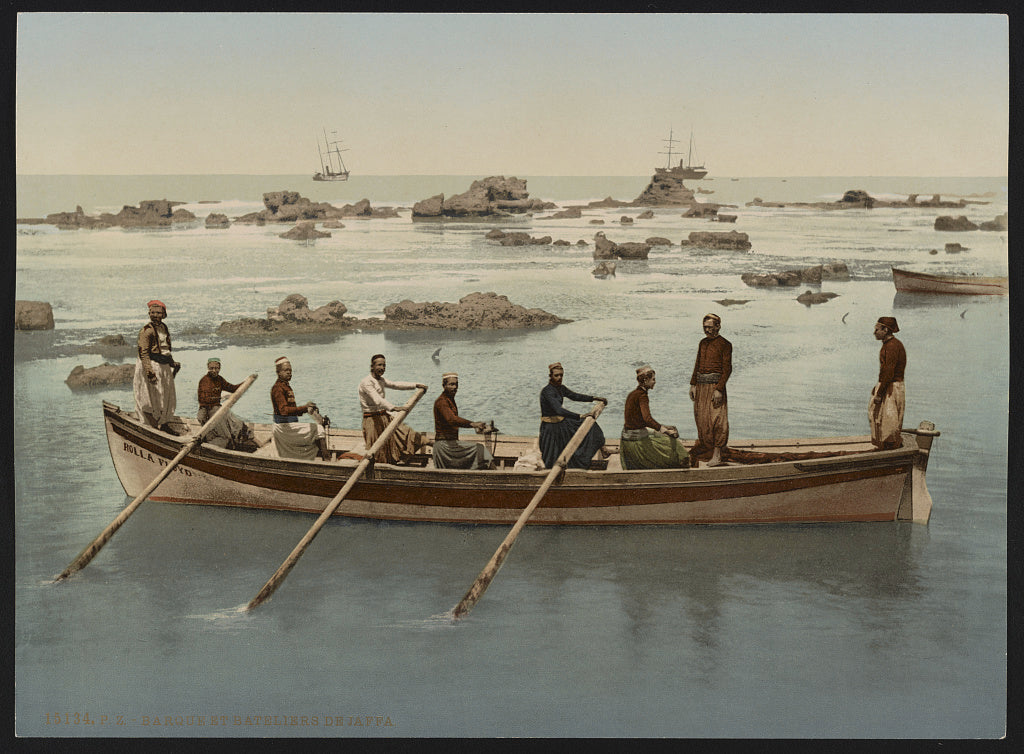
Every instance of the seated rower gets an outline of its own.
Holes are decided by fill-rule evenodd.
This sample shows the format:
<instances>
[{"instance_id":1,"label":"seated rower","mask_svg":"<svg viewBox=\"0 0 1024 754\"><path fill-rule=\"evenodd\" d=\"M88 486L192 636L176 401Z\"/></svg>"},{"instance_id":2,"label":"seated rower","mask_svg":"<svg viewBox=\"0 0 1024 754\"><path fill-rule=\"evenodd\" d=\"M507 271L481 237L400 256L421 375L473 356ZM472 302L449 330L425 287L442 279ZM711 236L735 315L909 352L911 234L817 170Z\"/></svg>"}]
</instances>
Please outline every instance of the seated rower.
<instances>
[{"instance_id":1,"label":"seated rower","mask_svg":"<svg viewBox=\"0 0 1024 754\"><path fill-rule=\"evenodd\" d=\"M271 390L274 423L273 438L278 455L282 457L312 460L318 456L324 460L330 460L325 429L315 403L310 402L298 407L290 382L292 375L292 367L287 357L280 357L275 362L278 378ZM316 424L298 423L298 416L309 412L317 420Z\"/></svg>"},{"instance_id":2,"label":"seated rower","mask_svg":"<svg viewBox=\"0 0 1024 754\"><path fill-rule=\"evenodd\" d=\"M386 399L386 388L401 390L427 389L425 384L393 381L383 376L386 370L386 360L384 354L376 354L371 357L370 372L358 385L358 394L363 417L362 428L365 445L368 450L391 422L391 413L396 411L396 406ZM374 455L374 462L397 464L412 456L430 444L425 434L417 431L403 421L390 436L387 441Z\"/></svg>"},{"instance_id":3,"label":"seated rower","mask_svg":"<svg viewBox=\"0 0 1024 754\"><path fill-rule=\"evenodd\" d=\"M240 385L230 383L220 374L221 364L219 357L210 357L207 362L208 373L200 379L197 392L199 407L196 419L204 426L221 406L221 392L234 393ZM207 433L204 441L213 445L224 448L230 446L236 449L253 449L260 446L255 439L253 428L229 410L216 426L211 428Z\"/></svg>"},{"instance_id":4,"label":"seated rower","mask_svg":"<svg viewBox=\"0 0 1024 754\"><path fill-rule=\"evenodd\" d=\"M488 426L483 422L473 422L459 416L455 398L459 385L457 373L451 372L442 376L443 391L435 401L434 406L435 438L433 448L433 458L435 467L439 469L468 469L472 470L494 468L493 456L482 443L459 441L459 427L472 428L482 432Z\"/></svg>"},{"instance_id":5,"label":"seated rower","mask_svg":"<svg viewBox=\"0 0 1024 754\"><path fill-rule=\"evenodd\" d=\"M601 402L607 405L607 398L576 393L563 385L564 371L560 362L549 364L549 382L540 393L541 423L539 433L539 445L546 468L553 468L562 451L568 444L587 416L593 416L593 410L580 415L562 406L565 398L580 402ZM596 453L606 459L611 453L604 448L605 439L603 431L595 422L568 462L568 468L588 469Z\"/></svg>"},{"instance_id":6,"label":"seated rower","mask_svg":"<svg viewBox=\"0 0 1024 754\"><path fill-rule=\"evenodd\" d=\"M624 422L619 450L622 467L629 470L639 469L690 468L688 451L679 440L678 430L674 426L662 425L651 417L648 394L656 382L655 372L648 364L636 369L638 386L626 398L624 410Z\"/></svg>"}]
</instances>

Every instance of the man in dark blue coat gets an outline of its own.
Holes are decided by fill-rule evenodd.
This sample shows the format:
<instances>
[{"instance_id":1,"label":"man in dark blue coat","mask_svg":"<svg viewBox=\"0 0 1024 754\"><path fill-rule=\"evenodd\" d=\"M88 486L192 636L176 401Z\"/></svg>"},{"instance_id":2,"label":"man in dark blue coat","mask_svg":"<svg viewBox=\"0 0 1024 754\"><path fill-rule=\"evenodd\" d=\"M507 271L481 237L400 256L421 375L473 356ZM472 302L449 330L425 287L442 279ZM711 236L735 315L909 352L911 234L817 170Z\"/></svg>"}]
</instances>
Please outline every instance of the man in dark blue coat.
<instances>
[{"instance_id":1,"label":"man in dark blue coat","mask_svg":"<svg viewBox=\"0 0 1024 754\"><path fill-rule=\"evenodd\" d=\"M576 393L563 385L564 370L560 362L549 364L549 382L540 392L541 422L539 436L539 445L544 463L546 468L552 468L561 452L567 445L586 417L591 416L592 412L578 414L563 407L563 400L567 398L574 401L583 402L599 401L607 405L607 398ZM600 427L595 423L567 463L569 468L587 469L596 453L601 452L604 456L605 437Z\"/></svg>"}]
</instances>

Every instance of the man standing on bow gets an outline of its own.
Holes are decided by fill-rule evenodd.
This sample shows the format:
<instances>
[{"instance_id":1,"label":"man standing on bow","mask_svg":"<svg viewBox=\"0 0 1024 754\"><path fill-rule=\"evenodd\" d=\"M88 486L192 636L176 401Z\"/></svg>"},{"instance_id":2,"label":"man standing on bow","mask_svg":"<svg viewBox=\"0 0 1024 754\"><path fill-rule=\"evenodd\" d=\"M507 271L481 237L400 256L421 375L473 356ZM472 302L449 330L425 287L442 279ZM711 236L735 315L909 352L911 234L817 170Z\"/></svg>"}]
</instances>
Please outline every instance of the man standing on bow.
<instances>
[{"instance_id":1,"label":"man standing on bow","mask_svg":"<svg viewBox=\"0 0 1024 754\"><path fill-rule=\"evenodd\" d=\"M171 355L171 340L167 326L162 322L166 317L166 307L160 300L150 300L148 304L149 322L140 329L137 340L138 356L133 379L133 389L137 411L141 419L150 425L168 433L176 434L167 423L173 419L176 406L176 396L174 378L181 366Z\"/></svg>"},{"instance_id":2,"label":"man standing on bow","mask_svg":"<svg viewBox=\"0 0 1024 754\"><path fill-rule=\"evenodd\" d=\"M720 335L721 319L717 314L709 313L703 319L704 338L699 343L695 365L690 382L689 396L694 405L694 415L698 436L697 443L689 453L694 457L712 451L707 466L720 466L727 445L729 432L726 384L732 372L732 344Z\"/></svg>"},{"instance_id":3,"label":"man standing on bow","mask_svg":"<svg viewBox=\"0 0 1024 754\"><path fill-rule=\"evenodd\" d=\"M459 441L459 428L472 428L482 432L487 428L486 423L470 421L459 416L455 399L459 386L458 373L450 372L442 375L442 383L443 391L434 404L435 439L433 447L433 458L435 467L441 469L484 469L493 468L493 456L482 443Z\"/></svg>"},{"instance_id":4,"label":"man standing on bow","mask_svg":"<svg viewBox=\"0 0 1024 754\"><path fill-rule=\"evenodd\" d=\"M400 382L392 381L384 377L386 369L386 360L384 354L376 354L371 358L370 372L358 385L358 394L363 415L362 428L367 451L391 422L391 412L396 411L396 406L387 400L385 389L405 390L426 389L427 385L420 383ZM408 424L401 423L374 456L375 462L396 464L413 455L422 448L430 444L425 435L412 429Z\"/></svg>"},{"instance_id":5,"label":"man standing on bow","mask_svg":"<svg viewBox=\"0 0 1024 754\"><path fill-rule=\"evenodd\" d=\"M869 418L871 429L871 442L878 449L899 448L902 444L901 432L905 406L905 396L904 375L907 359L904 345L893 335L900 330L894 317L880 317L874 327L874 335L877 340L882 341L879 357L880 366L878 381L872 392L872 396L869 405Z\"/></svg>"}]
</instances>

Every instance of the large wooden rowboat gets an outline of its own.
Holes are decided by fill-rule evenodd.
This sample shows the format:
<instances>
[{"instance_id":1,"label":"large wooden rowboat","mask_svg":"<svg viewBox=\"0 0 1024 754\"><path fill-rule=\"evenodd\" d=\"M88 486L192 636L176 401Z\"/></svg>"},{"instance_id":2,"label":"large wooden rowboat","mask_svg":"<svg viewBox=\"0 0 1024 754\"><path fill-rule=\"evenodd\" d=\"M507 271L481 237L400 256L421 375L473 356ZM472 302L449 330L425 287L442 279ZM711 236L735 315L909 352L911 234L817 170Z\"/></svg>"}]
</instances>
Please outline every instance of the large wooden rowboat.
<instances>
[{"instance_id":1,"label":"large wooden rowboat","mask_svg":"<svg viewBox=\"0 0 1024 754\"><path fill-rule=\"evenodd\" d=\"M1008 277L987 277L971 275L938 275L914 272L900 269L892 268L893 281L898 292L910 292L973 295L1009 295Z\"/></svg>"},{"instance_id":2,"label":"large wooden rowboat","mask_svg":"<svg viewBox=\"0 0 1024 754\"><path fill-rule=\"evenodd\" d=\"M940 434L929 421L916 430L904 430L902 448L877 452L866 436L756 441L729 444L738 454L759 455L760 463L738 463L681 470L622 470L615 454L605 469L565 471L530 518L530 524L680 524L885 521L908 520L927 524L932 504L925 477L932 440ZM499 435L489 444L500 467L492 471L437 470L426 457L423 466L374 464L355 485L337 515L390 520L513 524L546 478L547 471L515 469L514 461L533 447L537 438ZM252 453L203 444L186 457L150 498L155 501L321 513L359 464L356 460L306 461L275 457L272 443ZM140 423L135 414L103 401L106 432L115 470L128 496L137 496L199 426L194 419L179 418L170 425L183 436L171 435ZM332 451L362 450L361 430L328 430ZM273 425L256 425L257 439L270 439Z\"/></svg>"}]
</instances>

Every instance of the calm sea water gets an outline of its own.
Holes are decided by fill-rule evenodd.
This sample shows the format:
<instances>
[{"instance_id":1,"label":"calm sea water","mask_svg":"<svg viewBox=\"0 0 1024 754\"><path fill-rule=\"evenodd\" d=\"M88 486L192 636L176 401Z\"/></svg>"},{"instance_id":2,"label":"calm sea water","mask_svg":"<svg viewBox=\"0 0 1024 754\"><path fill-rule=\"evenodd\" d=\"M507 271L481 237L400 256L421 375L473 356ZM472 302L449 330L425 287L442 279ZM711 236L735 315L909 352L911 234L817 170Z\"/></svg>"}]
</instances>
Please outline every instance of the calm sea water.
<instances>
[{"instance_id":1,"label":"calm sea water","mask_svg":"<svg viewBox=\"0 0 1024 754\"><path fill-rule=\"evenodd\" d=\"M702 199L738 205L735 229L751 235L752 253L696 253L677 245L693 230L724 229L669 209L622 227L630 209L588 211L581 220L516 219L500 226L592 246L501 248L484 241L491 223L412 223L406 210L390 220L354 220L311 246L277 238L284 228L63 231L40 225L18 226L16 297L52 303L57 329L15 337L16 729L21 736L544 736L993 738L1006 724L1008 299L895 296L889 267L1006 274L1006 233L939 234L931 228L936 214L965 214L977 222L1007 211L1006 179L888 178L715 179ZM85 570L59 586L49 582L128 502L111 466L101 422L100 400L133 405L129 387L73 394L63 382L75 365L95 366L105 358L75 350L100 335L134 336L153 297L164 300L182 371L177 380L179 414L195 413L195 386L210 355L220 355L227 379L261 376L235 410L247 419L267 421L275 357L290 355L298 400L316 400L337 426L359 425L355 388L374 352L386 352L392 378L427 382L433 396L444 371L460 372L460 409L511 434L533 434L548 362L560 360L570 388L611 398L600 424L614 436L638 364L650 363L659 371L651 411L694 437L687 386L704 312L718 311L735 352L729 411L733 438L866 434L867 397L877 374L876 317L896 316L907 351L907 425L930 419L940 429L927 479L935 503L930 524L564 528L526 528L484 600L458 625L445 619L507 532L505 527L330 521L271 601L252 614L239 614L312 523L312 516L145 503ZM234 216L261 208L262 192L286 189L338 205L368 198L374 206L408 207L420 198L465 191L473 176L354 177L346 184L317 184L302 176L18 177L18 217L82 208L91 214L158 197L181 201L201 219L211 210ZM382 316L382 307L401 300L454 301L473 291L493 291L574 321L550 330L530 332L355 334L264 342L225 342L213 333L223 320L259 315L298 292L314 307L340 299L355 316ZM883 197L990 194L963 210L817 210L746 208L748 200L820 202L855 188ZM845 260L854 279L821 286L839 297L807 308L794 300L799 290L753 290L740 281L741 272L775 270ZM528 178L531 196L566 204L639 195L648 178ZM618 243L663 235L674 242L604 281L593 278L592 237L598 229ZM419 406L409 423L429 430L429 412ZM948 240L969 248L946 255Z\"/></svg>"}]
</instances>

